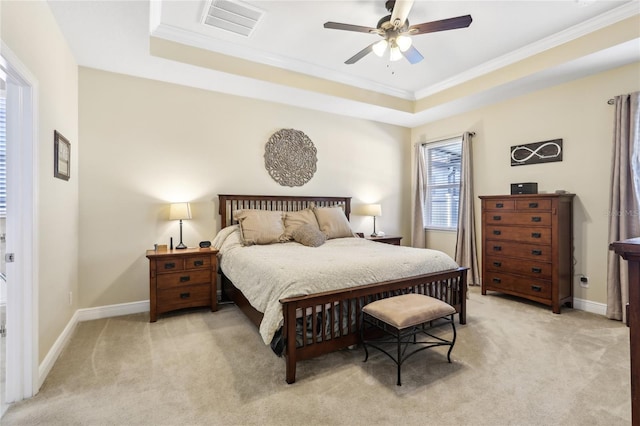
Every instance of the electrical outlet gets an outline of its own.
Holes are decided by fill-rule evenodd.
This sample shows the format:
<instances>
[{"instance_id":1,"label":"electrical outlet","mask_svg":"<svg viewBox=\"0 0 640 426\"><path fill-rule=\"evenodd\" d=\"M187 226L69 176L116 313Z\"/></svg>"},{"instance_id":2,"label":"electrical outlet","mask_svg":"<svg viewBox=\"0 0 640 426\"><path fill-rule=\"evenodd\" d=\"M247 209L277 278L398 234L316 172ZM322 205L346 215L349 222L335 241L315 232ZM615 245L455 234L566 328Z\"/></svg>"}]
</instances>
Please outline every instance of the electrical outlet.
<instances>
[{"instance_id":1,"label":"electrical outlet","mask_svg":"<svg viewBox=\"0 0 640 426\"><path fill-rule=\"evenodd\" d=\"M580 275L579 278L580 286L584 288L588 288L589 286L589 284L588 277L584 275Z\"/></svg>"},{"instance_id":2,"label":"electrical outlet","mask_svg":"<svg viewBox=\"0 0 640 426\"><path fill-rule=\"evenodd\" d=\"M72 306L73 300L73 292L71 291L69 291L69 306Z\"/></svg>"}]
</instances>

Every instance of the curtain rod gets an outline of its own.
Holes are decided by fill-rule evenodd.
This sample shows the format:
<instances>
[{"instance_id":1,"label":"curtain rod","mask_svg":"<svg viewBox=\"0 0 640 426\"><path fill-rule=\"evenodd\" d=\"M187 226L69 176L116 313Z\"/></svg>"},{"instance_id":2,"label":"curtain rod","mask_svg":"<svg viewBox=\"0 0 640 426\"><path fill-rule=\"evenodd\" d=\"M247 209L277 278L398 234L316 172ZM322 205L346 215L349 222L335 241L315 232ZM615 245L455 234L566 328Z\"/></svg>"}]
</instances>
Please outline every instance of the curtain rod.
<instances>
[{"instance_id":1,"label":"curtain rod","mask_svg":"<svg viewBox=\"0 0 640 426\"><path fill-rule=\"evenodd\" d=\"M464 132L465 133L460 134L450 135L452 136L441 137L437 139L430 140L421 142L418 142L414 145L424 145L443 141L454 138L461 137L466 133L469 133L472 137L476 135L476 132L470 131L468 132Z\"/></svg>"},{"instance_id":2,"label":"curtain rod","mask_svg":"<svg viewBox=\"0 0 640 426\"><path fill-rule=\"evenodd\" d=\"M615 103L615 99L612 98L608 100L607 103L607 104L612 105Z\"/></svg>"}]
</instances>

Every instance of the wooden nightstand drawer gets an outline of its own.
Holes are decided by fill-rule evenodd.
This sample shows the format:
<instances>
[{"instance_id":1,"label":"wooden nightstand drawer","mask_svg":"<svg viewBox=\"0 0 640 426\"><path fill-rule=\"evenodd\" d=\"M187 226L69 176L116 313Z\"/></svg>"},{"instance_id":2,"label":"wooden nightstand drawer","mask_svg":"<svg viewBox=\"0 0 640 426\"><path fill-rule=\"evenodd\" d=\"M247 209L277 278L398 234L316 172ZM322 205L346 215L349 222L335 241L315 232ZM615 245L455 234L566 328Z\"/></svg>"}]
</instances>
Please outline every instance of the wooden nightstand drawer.
<instances>
[{"instance_id":1,"label":"wooden nightstand drawer","mask_svg":"<svg viewBox=\"0 0 640 426\"><path fill-rule=\"evenodd\" d=\"M158 275L157 280L157 285L158 289L186 286L197 284L205 284L211 282L211 272L208 270L193 270L189 271L184 271L179 273L163 274Z\"/></svg>"},{"instance_id":2,"label":"wooden nightstand drawer","mask_svg":"<svg viewBox=\"0 0 640 426\"><path fill-rule=\"evenodd\" d=\"M189 257L185 259L185 269L206 269L210 268L211 264L211 256L195 256L193 257Z\"/></svg>"},{"instance_id":3,"label":"wooden nightstand drawer","mask_svg":"<svg viewBox=\"0 0 640 426\"><path fill-rule=\"evenodd\" d=\"M544 244L551 244L551 228L540 227L508 226L504 226L488 225L486 228L486 238L493 240L507 240L527 243Z\"/></svg>"},{"instance_id":4,"label":"wooden nightstand drawer","mask_svg":"<svg viewBox=\"0 0 640 426\"><path fill-rule=\"evenodd\" d=\"M157 273L167 272L180 271L184 269L184 263L183 258L177 257L169 257L165 258L159 259L156 262Z\"/></svg>"},{"instance_id":5,"label":"wooden nightstand drawer","mask_svg":"<svg viewBox=\"0 0 640 426\"><path fill-rule=\"evenodd\" d=\"M526 214L511 212L484 212L485 218L485 223L489 225L498 225L502 224L507 225L521 225L525 226L529 225L544 226L551 226L551 213L547 212L524 213Z\"/></svg>"},{"instance_id":6,"label":"wooden nightstand drawer","mask_svg":"<svg viewBox=\"0 0 640 426\"><path fill-rule=\"evenodd\" d=\"M201 284L182 287L159 290L157 295L158 309L159 313L190 307L209 306L211 302L211 287L207 284Z\"/></svg>"}]
</instances>

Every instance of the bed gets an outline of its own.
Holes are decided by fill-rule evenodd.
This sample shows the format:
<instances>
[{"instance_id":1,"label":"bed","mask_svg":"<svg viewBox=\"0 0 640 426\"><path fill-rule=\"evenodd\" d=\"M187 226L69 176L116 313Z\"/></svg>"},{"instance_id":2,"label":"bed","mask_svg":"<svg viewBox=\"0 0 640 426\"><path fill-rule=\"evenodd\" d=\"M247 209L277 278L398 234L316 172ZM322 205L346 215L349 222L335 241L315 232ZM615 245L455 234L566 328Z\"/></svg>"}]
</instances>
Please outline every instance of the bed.
<instances>
[{"instance_id":1,"label":"bed","mask_svg":"<svg viewBox=\"0 0 640 426\"><path fill-rule=\"evenodd\" d=\"M362 307L372 301L406 293L426 294L444 301L455 308L461 324L466 323L466 267L460 267L443 253L436 252L437 266L430 266L423 262L414 266L404 259L428 250L394 246L373 242L359 238L334 238L316 248L305 247L295 242L280 244L253 245L240 249L237 234L242 235L233 212L241 211L300 212L315 208L330 211L340 208L347 219L351 213L350 197L267 196L263 195L219 195L219 209L221 229L213 243L221 246L219 266L220 270L222 298L234 302L249 319L257 326L264 341L286 359L286 383L295 383L297 362L358 344ZM289 282L280 283L279 280L301 281L295 273L273 278L277 270L293 270L297 262L294 257L296 250L305 250L305 268L311 271L315 268L318 281L326 280L329 290L314 286L315 282L307 282L304 290L292 289ZM379 258L378 265L368 265L361 268L369 272L363 277L350 275L347 267L334 259L339 251L367 253L367 258ZM256 280L261 281L258 293L247 286L243 272L259 270ZM385 264L393 270L395 263L403 263L397 278L394 272L385 270ZM255 299L263 291L270 294L267 301ZM270 280L275 281L274 290L263 285ZM353 258L341 254L337 256L353 263ZM317 259L316 263L306 263L312 258ZM397 256L401 256L402 261L396 261ZM305 279L315 281L314 276ZM231 255L238 252L244 256Z\"/></svg>"}]
</instances>

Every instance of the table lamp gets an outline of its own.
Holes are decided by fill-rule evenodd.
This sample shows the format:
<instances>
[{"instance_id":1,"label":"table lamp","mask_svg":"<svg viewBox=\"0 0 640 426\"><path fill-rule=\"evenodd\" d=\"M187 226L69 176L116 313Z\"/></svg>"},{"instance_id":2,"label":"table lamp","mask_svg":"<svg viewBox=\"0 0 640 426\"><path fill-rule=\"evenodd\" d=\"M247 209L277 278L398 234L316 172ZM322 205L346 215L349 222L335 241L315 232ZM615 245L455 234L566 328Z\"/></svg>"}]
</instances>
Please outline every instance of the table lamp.
<instances>
[{"instance_id":1,"label":"table lamp","mask_svg":"<svg viewBox=\"0 0 640 426\"><path fill-rule=\"evenodd\" d=\"M368 205L363 205L360 210L360 214L364 216L373 216L373 233L370 235L373 237L377 236L376 229L376 216L381 216L381 204L370 204Z\"/></svg>"},{"instance_id":2,"label":"table lamp","mask_svg":"<svg viewBox=\"0 0 640 426\"><path fill-rule=\"evenodd\" d=\"M178 249L186 249L187 247L182 240L182 221L191 219L193 217L191 215L190 204L186 202L181 203L174 203L170 205L169 220L180 220L180 240L179 244L174 248Z\"/></svg>"}]
</instances>

